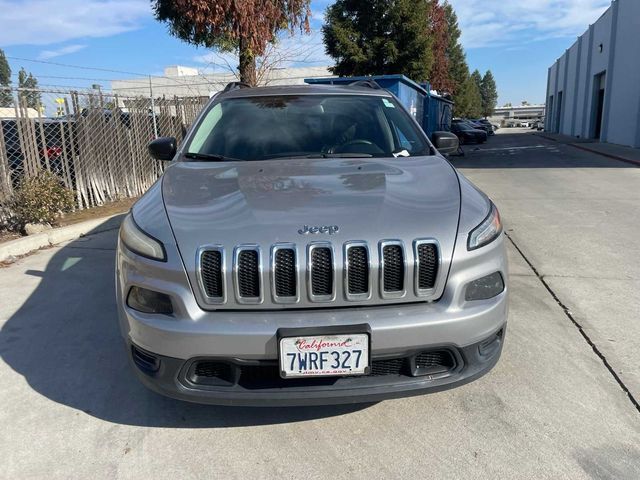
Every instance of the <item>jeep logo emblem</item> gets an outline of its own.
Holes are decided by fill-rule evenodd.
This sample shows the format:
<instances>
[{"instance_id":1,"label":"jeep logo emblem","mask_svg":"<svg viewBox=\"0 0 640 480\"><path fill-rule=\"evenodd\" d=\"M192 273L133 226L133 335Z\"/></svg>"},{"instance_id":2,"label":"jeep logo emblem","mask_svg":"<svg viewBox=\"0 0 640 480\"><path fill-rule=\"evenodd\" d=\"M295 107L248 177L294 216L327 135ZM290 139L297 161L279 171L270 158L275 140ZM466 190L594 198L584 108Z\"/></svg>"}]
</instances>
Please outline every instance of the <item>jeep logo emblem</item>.
<instances>
[{"instance_id":1,"label":"jeep logo emblem","mask_svg":"<svg viewBox=\"0 0 640 480\"><path fill-rule=\"evenodd\" d=\"M298 233L302 235L307 235L326 234L333 235L339 231L339 227L337 225L313 226L304 225L303 228L298 230Z\"/></svg>"}]
</instances>

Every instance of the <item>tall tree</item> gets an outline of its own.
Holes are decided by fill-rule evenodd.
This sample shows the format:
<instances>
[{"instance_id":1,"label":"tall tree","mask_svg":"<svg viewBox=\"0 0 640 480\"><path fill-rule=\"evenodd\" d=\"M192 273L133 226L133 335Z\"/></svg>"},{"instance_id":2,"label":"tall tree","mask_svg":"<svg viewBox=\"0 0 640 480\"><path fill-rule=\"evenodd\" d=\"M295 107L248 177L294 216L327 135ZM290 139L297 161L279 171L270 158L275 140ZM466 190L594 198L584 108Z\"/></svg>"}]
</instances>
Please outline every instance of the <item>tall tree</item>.
<instances>
[{"instance_id":1,"label":"tall tree","mask_svg":"<svg viewBox=\"0 0 640 480\"><path fill-rule=\"evenodd\" d=\"M11 70L5 55L4 51L0 48L0 107L11 107L13 101L11 93L9 89L11 82Z\"/></svg>"},{"instance_id":2,"label":"tall tree","mask_svg":"<svg viewBox=\"0 0 640 480\"><path fill-rule=\"evenodd\" d=\"M482 112L482 101L481 94L473 75L470 75L461 86L458 93L455 98L454 112L456 116L466 118L477 118L481 116Z\"/></svg>"},{"instance_id":3,"label":"tall tree","mask_svg":"<svg viewBox=\"0 0 640 480\"><path fill-rule=\"evenodd\" d=\"M18 87L26 90L20 92L20 97L24 102L28 108L40 109L42 104L40 92L37 90L38 86L38 81L31 73L27 73L25 69L21 68L18 75Z\"/></svg>"},{"instance_id":4,"label":"tall tree","mask_svg":"<svg viewBox=\"0 0 640 480\"><path fill-rule=\"evenodd\" d=\"M451 45L451 41L449 33L449 23L445 6L440 4L438 0L431 0L429 14L429 30L433 43L432 49L433 55L433 64L429 76L429 80L433 88L438 91L452 93L455 88L455 84L451 74L450 62L448 53Z\"/></svg>"},{"instance_id":5,"label":"tall tree","mask_svg":"<svg viewBox=\"0 0 640 480\"><path fill-rule=\"evenodd\" d=\"M482 115L487 118L493 114L497 104L498 95L496 82L491 71L488 70L482 79L480 91L482 99Z\"/></svg>"},{"instance_id":6,"label":"tall tree","mask_svg":"<svg viewBox=\"0 0 640 480\"><path fill-rule=\"evenodd\" d=\"M472 72L471 77L477 88L480 93L481 90L482 80L482 76L478 69L477 69Z\"/></svg>"},{"instance_id":7,"label":"tall tree","mask_svg":"<svg viewBox=\"0 0 640 480\"><path fill-rule=\"evenodd\" d=\"M338 0L328 7L325 16L326 22L322 29L326 53L334 59L335 65L329 70L340 76L349 76L391 74L403 74L418 82L427 81L433 60L428 17L430 6L430 0L396 0L392 2L385 0Z\"/></svg>"},{"instance_id":8,"label":"tall tree","mask_svg":"<svg viewBox=\"0 0 640 480\"><path fill-rule=\"evenodd\" d=\"M239 57L239 73L241 81L256 85L256 58L264 53L268 43L274 41L278 32L288 29L291 33L298 28L304 32L309 33L310 0L151 0L156 19L168 24L171 34L189 43L225 51L237 52Z\"/></svg>"},{"instance_id":9,"label":"tall tree","mask_svg":"<svg viewBox=\"0 0 640 480\"><path fill-rule=\"evenodd\" d=\"M456 14L453 8L449 2L445 1L443 5L445 17L447 24L448 46L447 44L446 53L448 65L449 76L452 82L452 94L457 94L469 75L469 71L464 50L460 42L461 32L458 23Z\"/></svg>"}]
</instances>

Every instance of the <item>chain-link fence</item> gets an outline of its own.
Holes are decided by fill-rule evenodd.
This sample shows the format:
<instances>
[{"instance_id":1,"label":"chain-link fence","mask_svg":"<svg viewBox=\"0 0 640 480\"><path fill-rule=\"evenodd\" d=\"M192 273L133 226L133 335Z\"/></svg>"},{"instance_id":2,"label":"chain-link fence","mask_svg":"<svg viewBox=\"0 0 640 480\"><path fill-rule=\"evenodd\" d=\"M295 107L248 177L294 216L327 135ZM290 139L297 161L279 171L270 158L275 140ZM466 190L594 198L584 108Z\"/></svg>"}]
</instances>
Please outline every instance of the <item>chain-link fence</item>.
<instances>
[{"instance_id":1,"label":"chain-link fence","mask_svg":"<svg viewBox=\"0 0 640 480\"><path fill-rule=\"evenodd\" d=\"M160 136L174 136L180 141L187 129L207 101L208 97L175 97L169 98L125 97L96 90L86 91L10 89L0 89L0 208L7 204L23 178L37 175L42 170L50 171L62 179L66 187L75 191L77 209L93 207L122 198L140 196L160 176L163 164L151 158L147 150L148 141Z\"/></svg>"}]
</instances>

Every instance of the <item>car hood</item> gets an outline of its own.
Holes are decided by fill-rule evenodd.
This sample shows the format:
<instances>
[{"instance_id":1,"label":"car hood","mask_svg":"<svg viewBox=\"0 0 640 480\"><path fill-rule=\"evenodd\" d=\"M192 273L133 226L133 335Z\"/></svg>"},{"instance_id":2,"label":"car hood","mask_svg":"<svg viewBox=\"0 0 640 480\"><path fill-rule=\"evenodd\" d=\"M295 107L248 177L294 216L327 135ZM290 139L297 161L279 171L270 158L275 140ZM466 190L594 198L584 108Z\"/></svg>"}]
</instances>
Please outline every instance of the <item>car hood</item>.
<instances>
[{"instance_id":1,"label":"car hood","mask_svg":"<svg viewBox=\"0 0 640 480\"><path fill-rule=\"evenodd\" d=\"M460 189L457 175L451 165L439 156L390 159L306 159L219 163L207 162L177 162L168 168L163 178L163 196L168 216L188 274L193 278L197 248L206 245L222 245L228 253L238 244L257 244L266 253L275 242L290 242L302 247L313 241L331 241L338 252L344 242L352 240L366 241L375 250L379 241L385 239L403 240L409 249L416 238L436 238L440 244L445 266L451 258L457 230L460 205ZM338 226L315 234L305 234L305 225L309 227Z\"/></svg>"}]
</instances>

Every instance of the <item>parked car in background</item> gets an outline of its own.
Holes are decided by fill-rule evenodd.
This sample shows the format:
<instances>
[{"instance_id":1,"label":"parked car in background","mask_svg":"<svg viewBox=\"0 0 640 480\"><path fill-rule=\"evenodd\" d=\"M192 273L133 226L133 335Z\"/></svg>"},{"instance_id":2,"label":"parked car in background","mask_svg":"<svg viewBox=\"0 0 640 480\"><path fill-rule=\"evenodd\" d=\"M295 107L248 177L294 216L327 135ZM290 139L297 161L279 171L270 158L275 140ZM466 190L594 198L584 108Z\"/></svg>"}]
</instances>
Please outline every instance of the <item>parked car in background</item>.
<instances>
[{"instance_id":1,"label":"parked car in background","mask_svg":"<svg viewBox=\"0 0 640 480\"><path fill-rule=\"evenodd\" d=\"M244 87L231 85L210 101L180 146L174 137L157 138L148 147L155 159L172 161L161 178L138 200L122 223L116 257L117 300L122 334L133 369L144 384L163 395L201 403L264 406L370 402L451 388L479 378L497 363L506 333L508 285L505 243L497 207L440 155L457 150L457 139L448 132L434 132L432 143L394 96L387 90L353 86Z\"/></svg>"},{"instance_id":2,"label":"parked car in background","mask_svg":"<svg viewBox=\"0 0 640 480\"><path fill-rule=\"evenodd\" d=\"M540 121L533 122L531 128L532 129L534 129L538 131L544 130L544 121L538 120Z\"/></svg>"},{"instance_id":3,"label":"parked car in background","mask_svg":"<svg viewBox=\"0 0 640 480\"><path fill-rule=\"evenodd\" d=\"M470 121L482 127L486 130L489 135L493 135L495 134L495 130L497 130L497 126L493 124L486 119L474 119Z\"/></svg>"},{"instance_id":4,"label":"parked car in background","mask_svg":"<svg viewBox=\"0 0 640 480\"><path fill-rule=\"evenodd\" d=\"M474 128L474 126L464 121L457 121L453 120L451 126L451 132L457 136L461 144L478 143L484 143L487 141L488 135L484 129Z\"/></svg>"}]
</instances>

